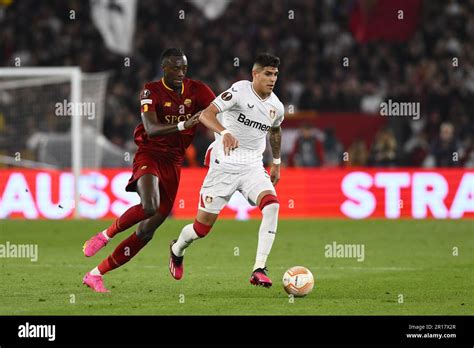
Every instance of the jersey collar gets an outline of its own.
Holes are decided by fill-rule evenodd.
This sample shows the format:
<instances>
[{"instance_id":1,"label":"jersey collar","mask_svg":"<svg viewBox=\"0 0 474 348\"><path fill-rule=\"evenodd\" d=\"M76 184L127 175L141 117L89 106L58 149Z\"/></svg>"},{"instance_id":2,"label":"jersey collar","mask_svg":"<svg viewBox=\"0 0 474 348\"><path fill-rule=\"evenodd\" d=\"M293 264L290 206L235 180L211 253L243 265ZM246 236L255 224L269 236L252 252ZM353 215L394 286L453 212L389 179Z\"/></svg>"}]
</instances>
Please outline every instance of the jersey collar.
<instances>
[{"instance_id":1,"label":"jersey collar","mask_svg":"<svg viewBox=\"0 0 474 348\"><path fill-rule=\"evenodd\" d=\"M270 94L267 98L263 99L260 97L254 89L253 87L253 83L251 83L251 89L255 95L256 95L259 100L263 102L264 101L268 100L271 96L271 92Z\"/></svg>"},{"instance_id":2,"label":"jersey collar","mask_svg":"<svg viewBox=\"0 0 474 348\"><path fill-rule=\"evenodd\" d=\"M173 89L166 85L164 78L161 79L163 85L164 85L165 88L171 91L175 91ZM181 91L181 95L183 95L184 91L184 81L182 84Z\"/></svg>"}]
</instances>

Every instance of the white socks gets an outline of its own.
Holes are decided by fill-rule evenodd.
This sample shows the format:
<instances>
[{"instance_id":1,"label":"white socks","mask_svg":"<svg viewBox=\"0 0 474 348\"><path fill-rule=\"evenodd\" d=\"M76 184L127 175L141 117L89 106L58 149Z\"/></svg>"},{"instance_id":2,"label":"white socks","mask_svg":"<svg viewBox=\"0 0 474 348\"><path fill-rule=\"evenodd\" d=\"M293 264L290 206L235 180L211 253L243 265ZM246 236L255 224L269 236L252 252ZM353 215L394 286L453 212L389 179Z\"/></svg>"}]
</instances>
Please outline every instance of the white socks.
<instances>
[{"instance_id":1,"label":"white socks","mask_svg":"<svg viewBox=\"0 0 474 348\"><path fill-rule=\"evenodd\" d=\"M258 268L264 268L275 238L277 228L279 207L279 203L273 203L266 206L262 209L262 219L259 231L256 259L254 270ZM189 224L184 226L176 243L172 247L173 254L179 257L183 256L186 248L195 240L200 238L196 233L193 227L193 224Z\"/></svg>"},{"instance_id":2,"label":"white socks","mask_svg":"<svg viewBox=\"0 0 474 348\"><path fill-rule=\"evenodd\" d=\"M107 240L108 241L111 239L107 234L105 229L103 232L102 230L102 234Z\"/></svg>"},{"instance_id":3,"label":"white socks","mask_svg":"<svg viewBox=\"0 0 474 348\"><path fill-rule=\"evenodd\" d=\"M259 231L257 251L256 260L253 270L265 267L267 258L270 252L275 238L277 227L279 207L279 204L273 203L266 206L262 209L262 215L263 215Z\"/></svg>"},{"instance_id":4,"label":"white socks","mask_svg":"<svg viewBox=\"0 0 474 348\"><path fill-rule=\"evenodd\" d=\"M94 269L90 271L90 274L95 276L99 275L100 276L102 275L99 270L98 267L95 267Z\"/></svg>"},{"instance_id":5,"label":"white socks","mask_svg":"<svg viewBox=\"0 0 474 348\"><path fill-rule=\"evenodd\" d=\"M196 233L193 228L193 224L189 224L184 227L183 228L176 243L172 246L172 250L173 254L179 257L183 256L186 248L195 240L200 238Z\"/></svg>"}]
</instances>

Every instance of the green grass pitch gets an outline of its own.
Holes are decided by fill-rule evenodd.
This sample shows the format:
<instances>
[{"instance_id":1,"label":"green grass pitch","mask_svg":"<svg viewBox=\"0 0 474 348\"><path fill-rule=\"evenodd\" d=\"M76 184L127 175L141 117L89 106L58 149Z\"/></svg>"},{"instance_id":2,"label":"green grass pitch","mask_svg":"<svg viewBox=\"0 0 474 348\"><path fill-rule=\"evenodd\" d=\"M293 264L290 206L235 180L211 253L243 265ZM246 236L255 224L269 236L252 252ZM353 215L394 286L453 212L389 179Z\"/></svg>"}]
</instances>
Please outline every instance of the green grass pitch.
<instances>
[{"instance_id":1,"label":"green grass pitch","mask_svg":"<svg viewBox=\"0 0 474 348\"><path fill-rule=\"evenodd\" d=\"M133 229L121 233L107 246L92 258L85 258L82 253L82 245L91 235L108 226L111 221L0 221L0 244L38 244L39 252L38 262L17 258L0 258L0 315L353 315L474 315L474 222L470 220L459 221L411 220L388 221L384 220L351 221L347 220L283 220L279 222L278 234L268 261L269 275L275 283L271 289L250 286L249 278L255 255L259 221L255 220L243 222L219 220L205 240L195 242L186 252L184 277L180 282L172 279L168 271L168 242L176 236L187 221L169 219L156 233L154 238L130 263L105 275L105 285L113 292L106 294L98 294L82 285L82 276L107 256L120 241L131 233ZM307 266L315 276L315 288L307 297L291 300L283 290L281 280L285 269L297 265ZM325 258L325 245L335 242L365 245L365 260L360 262L353 258ZM453 255L453 248L458 248L458 256Z\"/></svg>"}]
</instances>

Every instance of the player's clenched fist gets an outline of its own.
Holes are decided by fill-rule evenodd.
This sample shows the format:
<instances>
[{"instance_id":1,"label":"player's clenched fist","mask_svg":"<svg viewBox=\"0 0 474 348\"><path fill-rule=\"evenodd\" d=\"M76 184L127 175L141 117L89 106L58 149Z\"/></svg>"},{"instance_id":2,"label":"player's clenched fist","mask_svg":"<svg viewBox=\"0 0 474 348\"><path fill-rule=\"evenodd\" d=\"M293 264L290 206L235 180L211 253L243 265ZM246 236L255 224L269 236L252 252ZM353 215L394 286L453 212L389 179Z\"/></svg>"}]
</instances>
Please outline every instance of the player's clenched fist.
<instances>
[{"instance_id":1,"label":"player's clenched fist","mask_svg":"<svg viewBox=\"0 0 474 348\"><path fill-rule=\"evenodd\" d=\"M185 129L189 129L193 127L199 123L199 117L201 113L201 111L199 111L199 112L195 114L186 121L185 121L184 125Z\"/></svg>"},{"instance_id":2,"label":"player's clenched fist","mask_svg":"<svg viewBox=\"0 0 474 348\"><path fill-rule=\"evenodd\" d=\"M230 155L230 151L233 150L235 150L238 146L238 141L230 132L226 132L223 136L223 140L224 152L225 155Z\"/></svg>"}]
</instances>

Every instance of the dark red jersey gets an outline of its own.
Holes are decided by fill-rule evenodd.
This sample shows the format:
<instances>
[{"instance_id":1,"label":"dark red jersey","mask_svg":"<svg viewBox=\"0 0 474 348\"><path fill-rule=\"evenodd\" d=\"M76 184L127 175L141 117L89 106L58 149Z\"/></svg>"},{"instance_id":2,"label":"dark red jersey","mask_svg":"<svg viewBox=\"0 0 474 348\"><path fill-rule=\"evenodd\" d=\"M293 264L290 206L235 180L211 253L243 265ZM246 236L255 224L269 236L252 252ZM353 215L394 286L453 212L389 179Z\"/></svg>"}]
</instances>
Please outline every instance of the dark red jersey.
<instances>
[{"instance_id":1,"label":"dark red jersey","mask_svg":"<svg viewBox=\"0 0 474 348\"><path fill-rule=\"evenodd\" d=\"M207 85L202 82L190 79L183 79L181 94L176 92L166 85L163 79L157 81L146 83L140 95L141 112L152 111L156 112L158 122L169 125L185 121L199 111L205 109L215 98L215 94ZM167 157L175 162L182 162L186 148L191 144L196 130L196 126L187 130L150 138L145 131L143 124L141 122L136 128L134 132L135 143L139 146L139 151L144 150L153 152Z\"/></svg>"}]
</instances>

